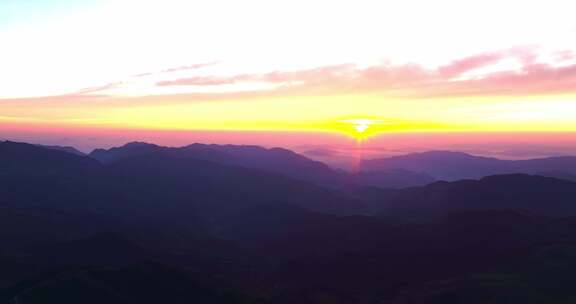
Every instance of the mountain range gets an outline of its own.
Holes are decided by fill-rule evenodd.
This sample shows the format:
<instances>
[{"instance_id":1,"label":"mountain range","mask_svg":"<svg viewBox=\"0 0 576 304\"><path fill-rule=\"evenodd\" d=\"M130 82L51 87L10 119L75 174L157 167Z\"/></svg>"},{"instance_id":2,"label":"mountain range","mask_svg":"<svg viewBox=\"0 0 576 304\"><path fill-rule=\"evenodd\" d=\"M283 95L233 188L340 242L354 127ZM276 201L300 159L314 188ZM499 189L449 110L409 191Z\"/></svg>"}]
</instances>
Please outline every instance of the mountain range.
<instances>
[{"instance_id":1,"label":"mountain range","mask_svg":"<svg viewBox=\"0 0 576 304\"><path fill-rule=\"evenodd\" d=\"M435 179L440 180L446 180L450 181L464 179L476 179L491 175L520 173L546 175L544 176L562 177L573 179L576 174L576 157L572 156L565 156L523 160L503 160L494 158L475 156L461 152L443 151L429 151L385 158L373 159L363 161L362 166L363 170L374 170L378 171L396 169L402 169L429 175Z\"/></svg>"},{"instance_id":2,"label":"mountain range","mask_svg":"<svg viewBox=\"0 0 576 304\"><path fill-rule=\"evenodd\" d=\"M188 158L204 160L225 165L249 168L280 174L296 179L314 183L319 185L337 189L351 187L356 184L376 186L390 188L400 188L409 186L424 185L435 180L427 175L400 169L364 172L353 175L342 170L333 169L325 164L308 158L292 151L281 148L273 148L269 149L257 146L243 145L218 145L194 144L182 147L164 147L142 142L132 142L120 147L108 149L96 149L88 155L104 164L109 164L127 157L132 157L137 155L162 154L173 158L184 159Z\"/></svg>"},{"instance_id":3,"label":"mountain range","mask_svg":"<svg viewBox=\"0 0 576 304\"><path fill-rule=\"evenodd\" d=\"M575 268L576 228L576 183L567 179L515 173L488 176L475 180L438 181L405 188L386 188L360 183L360 176L338 171L287 150L244 146L193 145L180 148L167 148L144 143L136 143L83 155L65 150L13 142L0 142L0 296L0 303L198 303L260 304L387 303L399 304L468 303L569 303L573 298L570 273ZM556 171L556 161L546 160L530 167L536 170ZM376 177L392 170L405 173L417 168L387 168L370 171ZM330 183L323 175L342 178L344 182ZM567 164L561 171L563 177L571 175Z\"/></svg>"},{"instance_id":4,"label":"mountain range","mask_svg":"<svg viewBox=\"0 0 576 304\"><path fill-rule=\"evenodd\" d=\"M361 165L361 171L354 174L332 168L325 164L289 150L281 148L266 148L250 145L239 145L193 144L181 147L165 147L143 142L131 142L119 147L108 149L94 149L88 156L104 164L109 164L127 157L159 153L175 158L190 158L204 160L226 165L243 167L281 174L293 178L332 188L341 189L352 185L371 186L386 188L402 188L425 185L438 180L454 181L464 179L478 179L492 175L523 173L540 175L576 181L576 156L565 156L523 160L504 160L495 158L476 156L460 152L446 151L431 151L384 158L364 160ZM63 151L82 156L87 156L73 147L51 146L42 147Z\"/></svg>"}]
</instances>

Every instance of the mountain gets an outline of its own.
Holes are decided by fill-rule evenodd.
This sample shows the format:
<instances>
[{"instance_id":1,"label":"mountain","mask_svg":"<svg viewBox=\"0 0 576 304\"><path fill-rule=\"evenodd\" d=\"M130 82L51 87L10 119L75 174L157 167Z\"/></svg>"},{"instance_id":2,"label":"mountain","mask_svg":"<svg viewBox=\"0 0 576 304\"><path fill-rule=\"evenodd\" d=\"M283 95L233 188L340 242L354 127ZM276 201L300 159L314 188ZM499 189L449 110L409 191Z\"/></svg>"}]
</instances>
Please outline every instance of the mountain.
<instances>
[{"instance_id":1,"label":"mountain","mask_svg":"<svg viewBox=\"0 0 576 304\"><path fill-rule=\"evenodd\" d=\"M39 146L50 149L67 152L73 154L81 156L86 156L86 154L80 151L73 147L69 146L64 146L46 145L37 145Z\"/></svg>"},{"instance_id":2,"label":"mountain","mask_svg":"<svg viewBox=\"0 0 576 304\"><path fill-rule=\"evenodd\" d=\"M421 186L432 183L436 180L429 175L424 173L416 173L416 172L403 169L386 169L388 170L376 171L365 170L358 173L352 177L359 184L363 186L369 186L389 188L395 189Z\"/></svg>"},{"instance_id":3,"label":"mountain","mask_svg":"<svg viewBox=\"0 0 576 304\"><path fill-rule=\"evenodd\" d=\"M147 152L124 157L107 165L102 164L90 158L27 144L15 143L0 143L0 207L6 207L8 211L32 215L53 214L54 218L62 216L61 223L66 223L68 216L76 225L97 227L105 225L123 225L136 230L157 229L164 231L185 230L192 234L212 232L222 229L217 219L222 215L233 213L241 209L261 205L285 205L334 214L364 212L362 203L348 197L342 193L288 177L255 169L226 165L198 159L173 157L164 150L150 145L138 146L139 152L143 146ZM77 226L72 231L96 232L92 229L81 229ZM73 217L82 217L85 221L73 221Z\"/></svg>"},{"instance_id":4,"label":"mountain","mask_svg":"<svg viewBox=\"0 0 576 304\"><path fill-rule=\"evenodd\" d=\"M551 171L562 172L570 174L576 174L576 157L572 156L561 156L559 157L553 157L537 159L525 160L510 161L514 170L521 171L528 173L547 172Z\"/></svg>"},{"instance_id":5,"label":"mountain","mask_svg":"<svg viewBox=\"0 0 576 304\"><path fill-rule=\"evenodd\" d=\"M547 177L551 177L559 179L567 180L571 181L576 182L576 174L572 174L560 171L543 171L541 172L537 172L536 175L546 176Z\"/></svg>"},{"instance_id":6,"label":"mountain","mask_svg":"<svg viewBox=\"0 0 576 304\"><path fill-rule=\"evenodd\" d=\"M108 150L96 149L89 156L105 164L114 162L124 158L153 153L157 153L176 158L190 158L210 161L221 164L263 170L288 176L298 179L317 183L323 185L334 185L341 182L343 176L322 163L312 160L286 149L276 148L268 149L258 146L236 145L216 145L194 144L178 148L164 147L146 143L133 142L120 147L112 148Z\"/></svg>"},{"instance_id":7,"label":"mountain","mask_svg":"<svg viewBox=\"0 0 576 304\"><path fill-rule=\"evenodd\" d=\"M190 158L185 159L169 157L162 154L151 154L144 156L138 156L124 159L109 165L112 179L121 181L121 191L125 194L125 198L139 203L141 208L145 208L144 202L170 201L173 205L163 207L186 208L199 207L216 211L220 211L247 206L265 204L274 204L298 206L307 209L330 213L337 213L360 212L362 204L348 198L342 193L281 175L247 168L224 165L212 162ZM184 215L173 214L179 217Z\"/></svg>"},{"instance_id":8,"label":"mountain","mask_svg":"<svg viewBox=\"0 0 576 304\"><path fill-rule=\"evenodd\" d=\"M39 176L51 174L63 174L70 175L86 173L96 169L101 166L98 162L90 158L72 153L64 152L49 148L23 143L5 141L0 143L0 175L9 173L18 175L19 173L31 174Z\"/></svg>"},{"instance_id":9,"label":"mountain","mask_svg":"<svg viewBox=\"0 0 576 304\"><path fill-rule=\"evenodd\" d=\"M574 298L573 286L569 283L576 269L576 259L571 258L576 252L576 246L572 243L566 244L556 244L539 248L536 253L519 258L515 261L482 271L471 276L456 277L449 280L434 280L406 290L391 303L398 304L432 304L436 303L451 304L467 303L520 304L560 303L571 303Z\"/></svg>"},{"instance_id":10,"label":"mountain","mask_svg":"<svg viewBox=\"0 0 576 304\"><path fill-rule=\"evenodd\" d=\"M29 144L12 142L0 142L0 208L18 208L18 213L45 213L50 214L56 209L62 207L66 212L58 214L74 214L73 217L97 205L105 191L98 191L102 184L107 182L102 176L105 169L100 163L91 158ZM54 213L55 218L61 216Z\"/></svg>"},{"instance_id":11,"label":"mountain","mask_svg":"<svg viewBox=\"0 0 576 304\"><path fill-rule=\"evenodd\" d=\"M154 263L142 263L118 267L97 268L93 267L83 267L35 277L9 289L0 294L0 302L5 303L51 303L74 304L78 303L95 304L107 303L115 304L138 303L142 304L165 303L199 303L222 304L254 304L262 302L250 298L237 291L224 289L220 286L212 286L188 273L162 265Z\"/></svg>"},{"instance_id":12,"label":"mountain","mask_svg":"<svg viewBox=\"0 0 576 304\"><path fill-rule=\"evenodd\" d=\"M260 151L276 161L278 155L258 149L221 147L225 152L205 145L172 149L138 142L114 151L115 159L102 162L92 158L21 143L1 142L0 147L0 260L0 303L194 303L231 303L300 304L346 303L353 304L384 303L524 303L521 288L533 288L534 303L571 302L572 287L570 275L576 262L573 250L576 239L576 183L561 179L523 174L495 175L476 180L445 181L401 189L386 189L378 187L356 187L354 191L342 192L267 170L222 162L236 155L247 154L246 159L257 161ZM203 154L211 160L188 156ZM537 286L547 286L541 293Z\"/></svg>"},{"instance_id":13,"label":"mountain","mask_svg":"<svg viewBox=\"0 0 576 304\"><path fill-rule=\"evenodd\" d=\"M406 170L392 170L380 171L370 170L362 173L358 176L339 170L335 170L323 163L312 160L293 151L281 148L273 148L269 149L251 145L237 145L193 144L179 148L157 146L157 145L139 142L132 142L120 147L108 149L97 149L88 155L104 164L110 164L126 158L151 154L158 154L179 159L196 159L209 161L225 165L256 169L279 174L296 179L335 189L346 189L351 187L355 184L369 185L390 188L397 188L422 185L435 180L424 174L410 172Z\"/></svg>"},{"instance_id":14,"label":"mountain","mask_svg":"<svg viewBox=\"0 0 576 304\"><path fill-rule=\"evenodd\" d=\"M576 157L569 156L544 158L527 160L502 160L494 158L474 156L466 153L446 151L428 151L430 152L417 153L378 159L367 160L362 163L362 167L366 170L380 170L403 169L421 173L427 174L438 180L446 180L450 181L462 179L477 179L486 176L493 175L517 173L536 174L545 174L548 172L553 172L567 174L576 174Z\"/></svg>"},{"instance_id":15,"label":"mountain","mask_svg":"<svg viewBox=\"0 0 576 304\"><path fill-rule=\"evenodd\" d=\"M105 167L95 160L91 158L29 144L10 142L0 142L0 207L13 208L19 208L21 212L36 211L44 210L49 213L55 209L61 208L68 213L84 212L92 208L97 209L102 198L107 194L102 185L109 182L101 176L105 173Z\"/></svg>"},{"instance_id":16,"label":"mountain","mask_svg":"<svg viewBox=\"0 0 576 304\"><path fill-rule=\"evenodd\" d=\"M107 150L105 149L96 149L87 155L94 159L95 159L104 164L109 164L122 159L130 157L142 155L146 155L152 153L167 153L173 149L167 148L163 148L156 145L143 142L131 142L119 147L114 147Z\"/></svg>"},{"instance_id":17,"label":"mountain","mask_svg":"<svg viewBox=\"0 0 576 304\"><path fill-rule=\"evenodd\" d=\"M387 199L387 203L382 205L382 213L389 217L416 220L429 220L442 217L452 212L466 210L512 209L517 210L523 210L537 215L558 217L576 215L576 204L573 199L576 195L576 182L547 177L521 174L511 174L485 177L479 180L466 180L451 182L440 181L425 186L399 190L393 194L384 193L383 198Z\"/></svg>"}]
</instances>

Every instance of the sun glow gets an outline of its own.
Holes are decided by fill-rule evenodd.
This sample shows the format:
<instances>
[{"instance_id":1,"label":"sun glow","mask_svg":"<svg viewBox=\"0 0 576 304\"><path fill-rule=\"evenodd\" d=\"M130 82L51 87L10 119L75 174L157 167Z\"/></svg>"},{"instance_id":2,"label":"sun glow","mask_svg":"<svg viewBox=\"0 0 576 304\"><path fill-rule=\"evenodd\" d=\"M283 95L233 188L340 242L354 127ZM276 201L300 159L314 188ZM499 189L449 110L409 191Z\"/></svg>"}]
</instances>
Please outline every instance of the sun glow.
<instances>
[{"instance_id":1,"label":"sun glow","mask_svg":"<svg viewBox=\"0 0 576 304\"><path fill-rule=\"evenodd\" d=\"M380 120L368 119L350 119L341 121L342 122L353 128L353 132L346 132L355 138L360 141L379 132L375 127L384 123Z\"/></svg>"}]
</instances>

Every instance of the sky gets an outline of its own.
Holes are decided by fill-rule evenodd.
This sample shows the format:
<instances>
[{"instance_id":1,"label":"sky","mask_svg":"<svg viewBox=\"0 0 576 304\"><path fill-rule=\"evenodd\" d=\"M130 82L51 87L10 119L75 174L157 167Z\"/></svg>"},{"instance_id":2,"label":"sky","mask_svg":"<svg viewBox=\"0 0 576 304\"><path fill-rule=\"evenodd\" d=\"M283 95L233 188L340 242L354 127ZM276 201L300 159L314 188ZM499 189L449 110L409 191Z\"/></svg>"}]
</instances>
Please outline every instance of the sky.
<instances>
[{"instance_id":1,"label":"sky","mask_svg":"<svg viewBox=\"0 0 576 304\"><path fill-rule=\"evenodd\" d=\"M248 143L294 147L312 155L332 155L360 138L383 151L409 152L421 149L458 149L508 157L530 157L545 154L576 153L576 21L573 17L576 4L571 0L499 1L441 0L433 1L301 0L189 1L167 0L1 0L0 13L0 138L77 146L85 150L132 140L146 140L176 145L194 141Z\"/></svg>"}]
</instances>

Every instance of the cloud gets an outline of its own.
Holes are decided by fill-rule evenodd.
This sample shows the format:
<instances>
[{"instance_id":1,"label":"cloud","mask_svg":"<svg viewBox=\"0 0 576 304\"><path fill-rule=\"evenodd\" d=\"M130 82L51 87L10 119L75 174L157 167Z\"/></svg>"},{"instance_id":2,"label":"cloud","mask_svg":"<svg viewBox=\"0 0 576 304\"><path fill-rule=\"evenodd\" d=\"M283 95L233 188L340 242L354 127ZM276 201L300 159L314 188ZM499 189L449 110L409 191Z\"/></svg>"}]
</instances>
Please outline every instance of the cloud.
<instances>
[{"instance_id":1,"label":"cloud","mask_svg":"<svg viewBox=\"0 0 576 304\"><path fill-rule=\"evenodd\" d=\"M315 85L328 84L345 78L346 74L354 72L354 65L350 64L341 64L343 65L326 66L312 69L292 71L276 71L258 74L240 74L228 76L200 76L166 81L162 81L155 83L159 86L184 86L189 85L198 86L205 85L209 86L216 85L225 85L243 82L253 82L282 83L290 84L293 83L305 83L308 85Z\"/></svg>"},{"instance_id":2,"label":"cloud","mask_svg":"<svg viewBox=\"0 0 576 304\"><path fill-rule=\"evenodd\" d=\"M499 95L516 95L576 93L576 64L558 67L542 63L534 63L532 64L523 66L520 71L507 71L491 74L481 78L461 81L446 81L435 86L424 88L427 94L439 96L466 96Z\"/></svg>"},{"instance_id":3,"label":"cloud","mask_svg":"<svg viewBox=\"0 0 576 304\"><path fill-rule=\"evenodd\" d=\"M573 51L567 50L563 51L561 51L554 53L554 55L555 59L561 62L565 61L569 61L576 60L576 55Z\"/></svg>"},{"instance_id":4,"label":"cloud","mask_svg":"<svg viewBox=\"0 0 576 304\"><path fill-rule=\"evenodd\" d=\"M111 82L103 85L84 88L68 94L64 94L64 96L71 97L75 97L90 96L95 97L100 95L98 93L106 95L107 92L122 88L132 83L140 81L141 79L152 78L157 75L175 73L184 71L195 70L211 66L217 64L217 62L208 62L206 63L200 63L176 67L170 68L156 72L148 72L136 74L128 77L120 81ZM209 77L203 77L205 81L199 85L209 85ZM170 84L170 81L166 82Z\"/></svg>"},{"instance_id":5,"label":"cloud","mask_svg":"<svg viewBox=\"0 0 576 304\"><path fill-rule=\"evenodd\" d=\"M194 70L206 67L212 66L218 64L218 62L209 62L205 63L200 63L188 65L177 67L169 68L162 71L160 72L165 73L169 73L182 71L189 70Z\"/></svg>"},{"instance_id":6,"label":"cloud","mask_svg":"<svg viewBox=\"0 0 576 304\"><path fill-rule=\"evenodd\" d=\"M516 48L497 52L480 54L460 59L433 69L428 69L416 64L393 65L385 64L361 68L352 64L335 65L295 71L276 71L259 74L242 74L227 76L212 77L208 76L196 77L159 82L158 86L215 86L255 81L282 85L273 89L276 94L314 94L380 92L395 96L412 97L448 97L512 95L576 93L576 57L572 51L558 52L549 57L552 61L542 61L539 54L532 48Z\"/></svg>"},{"instance_id":7,"label":"cloud","mask_svg":"<svg viewBox=\"0 0 576 304\"><path fill-rule=\"evenodd\" d=\"M104 85L86 88L84 88L75 92L69 94L65 94L65 96L72 96L95 95L94 93L102 92L106 91L120 87L125 83L121 81L117 81L119 82L112 82Z\"/></svg>"},{"instance_id":8,"label":"cloud","mask_svg":"<svg viewBox=\"0 0 576 304\"><path fill-rule=\"evenodd\" d=\"M571 49L548 54L539 53L539 49L532 47L519 47L504 50L479 54L455 60L435 68L429 68L416 64L392 64L388 63L364 67L353 64L339 64L299 70L279 70L261 73L213 74L206 72L188 77L174 78L183 75L179 71L200 69L216 64L216 62L202 63L172 68L158 72L163 75L159 80L153 77L159 73L147 73L136 75L131 79L83 89L71 94L75 96L97 96L96 93L113 95L124 90L129 90L130 85L136 83L135 89L146 91L141 95L185 95L192 100L206 98L213 100L219 98L282 95L322 95L355 93L381 93L391 96L411 98L434 97L461 97L553 94L576 93L576 55ZM146 78L141 82L136 78Z\"/></svg>"},{"instance_id":9,"label":"cloud","mask_svg":"<svg viewBox=\"0 0 576 304\"><path fill-rule=\"evenodd\" d=\"M446 78L450 78L458 76L464 73L475 69L484 67L488 65L494 64L498 62L506 56L502 53L487 53L461 59L454 61L450 64L440 67L437 71L437 73Z\"/></svg>"},{"instance_id":10,"label":"cloud","mask_svg":"<svg viewBox=\"0 0 576 304\"><path fill-rule=\"evenodd\" d=\"M199 76L197 77L193 77L181 79L173 80L161 81L156 83L156 85L161 86L213 86L229 84L233 84L238 81L238 77L225 77L203 76Z\"/></svg>"}]
</instances>

